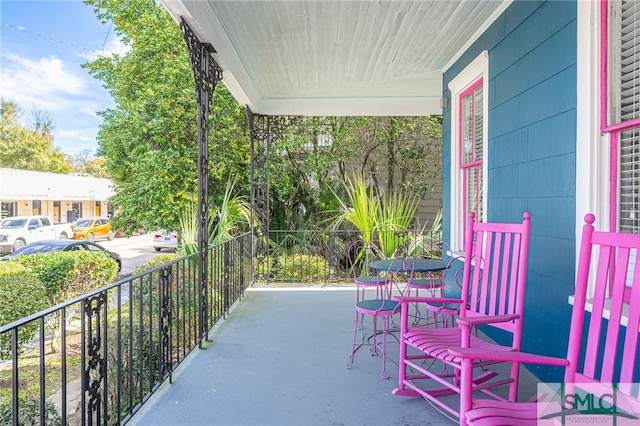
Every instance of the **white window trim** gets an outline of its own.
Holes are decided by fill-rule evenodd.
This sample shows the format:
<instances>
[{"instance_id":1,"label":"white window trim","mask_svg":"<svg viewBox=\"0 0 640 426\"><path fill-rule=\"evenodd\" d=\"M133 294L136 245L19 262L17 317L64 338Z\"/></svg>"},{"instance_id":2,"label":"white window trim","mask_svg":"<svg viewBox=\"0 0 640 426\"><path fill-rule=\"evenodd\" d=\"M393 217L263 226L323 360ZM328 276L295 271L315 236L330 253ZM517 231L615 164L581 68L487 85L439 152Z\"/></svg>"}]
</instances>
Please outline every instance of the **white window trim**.
<instances>
[{"instance_id":1,"label":"white window trim","mask_svg":"<svg viewBox=\"0 0 640 426\"><path fill-rule=\"evenodd\" d=\"M610 193L609 179L610 175L610 143L609 136L600 134L600 8L600 2L577 2L577 89L576 128L576 215L575 274L577 274L581 238L585 214L592 213L596 216L595 230L608 230L610 217L609 201ZM587 298L593 298L593 282L587 292Z\"/></svg>"},{"instance_id":2,"label":"white window trim","mask_svg":"<svg viewBox=\"0 0 640 426\"><path fill-rule=\"evenodd\" d=\"M599 89L600 79L599 14L600 2L577 2L577 70L576 149L576 259L578 259L580 238L585 215L592 212L596 217L595 227L600 230L608 229L609 217L609 172L610 142L608 136L602 136L600 132L599 106L600 102Z\"/></svg>"},{"instance_id":3,"label":"white window trim","mask_svg":"<svg viewBox=\"0 0 640 426\"><path fill-rule=\"evenodd\" d=\"M609 133L601 134L600 127L600 2L578 2L577 13L577 70L576 171L576 276L577 272L582 231L585 213L593 213L596 217L595 230L610 230L610 154L611 142ZM590 280L585 310L591 312L593 307L594 287L593 278L597 265L591 264ZM605 297L603 317L609 320L611 299ZM626 327L628 318L628 306L624 306L620 323ZM574 296L569 295L568 304L574 305ZM584 181L586 176L590 177L588 181Z\"/></svg>"},{"instance_id":4,"label":"white window trim","mask_svg":"<svg viewBox=\"0 0 640 426\"><path fill-rule=\"evenodd\" d=\"M451 233L449 237L451 248L455 251L463 250L463 234L465 218L460 219L461 212L464 210L462 204L462 174L459 165L459 133L458 126L460 113L458 102L458 96L479 78L483 78L483 183L483 204L484 220L488 217L488 158L488 117L489 83L489 52L485 50L454 78L447 84L451 95L451 169L450 199L451 203Z\"/></svg>"}]
</instances>

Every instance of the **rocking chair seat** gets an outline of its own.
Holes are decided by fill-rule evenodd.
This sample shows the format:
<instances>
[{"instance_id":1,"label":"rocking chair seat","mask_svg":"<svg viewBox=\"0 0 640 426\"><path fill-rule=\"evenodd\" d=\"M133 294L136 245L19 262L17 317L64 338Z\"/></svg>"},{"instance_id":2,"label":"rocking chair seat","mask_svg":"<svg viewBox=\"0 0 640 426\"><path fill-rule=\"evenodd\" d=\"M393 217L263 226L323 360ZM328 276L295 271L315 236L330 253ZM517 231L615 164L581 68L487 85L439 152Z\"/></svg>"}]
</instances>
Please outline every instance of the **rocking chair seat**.
<instances>
[{"instance_id":1,"label":"rocking chair seat","mask_svg":"<svg viewBox=\"0 0 640 426\"><path fill-rule=\"evenodd\" d=\"M461 329L450 327L448 328L418 328L407 332L404 337L406 343L434 358L443 361L454 364L460 364L461 358L449 352L449 348L459 346L461 341ZM513 351L513 347L500 346L490 342L483 340L472 334L470 337L470 346L476 349L489 349L495 351Z\"/></svg>"}]
</instances>

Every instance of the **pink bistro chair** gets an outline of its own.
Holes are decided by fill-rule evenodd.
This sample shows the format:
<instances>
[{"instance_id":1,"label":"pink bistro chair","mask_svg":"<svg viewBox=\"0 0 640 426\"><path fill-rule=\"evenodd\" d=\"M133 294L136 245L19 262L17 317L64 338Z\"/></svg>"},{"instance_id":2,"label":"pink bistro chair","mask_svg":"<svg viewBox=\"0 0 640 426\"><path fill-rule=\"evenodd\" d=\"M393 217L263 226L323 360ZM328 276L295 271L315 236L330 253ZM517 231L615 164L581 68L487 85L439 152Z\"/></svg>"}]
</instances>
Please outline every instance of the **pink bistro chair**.
<instances>
[{"instance_id":1,"label":"pink bistro chair","mask_svg":"<svg viewBox=\"0 0 640 426\"><path fill-rule=\"evenodd\" d=\"M356 351L363 346L369 346L371 356L382 355L382 368L380 377L385 379L389 377L386 367L386 357L387 337L389 333L389 327L392 316L400 311L400 303L391 299L395 283L394 278L397 273L409 273L405 259L400 258L391 260L386 275L386 285L378 291L375 298L365 299L358 298L355 305L355 313L352 348L347 368L352 368ZM361 318L366 315L371 316L373 325L371 335L366 335L365 327L359 326L361 323ZM378 318L380 318L382 323L382 330L378 330ZM357 337L359 328L362 335L360 340L358 341ZM381 334L381 340L377 335Z\"/></svg>"},{"instance_id":2,"label":"pink bistro chair","mask_svg":"<svg viewBox=\"0 0 640 426\"><path fill-rule=\"evenodd\" d=\"M443 396L460 393L460 378L461 358L450 354L448 348L457 347L490 349L499 352L520 351L530 232L530 214L526 212L522 224L474 222L474 213L470 214L466 225L463 279L460 298L398 297L394 299L401 303L399 365L398 386L392 393L402 396L422 396L451 416L458 418L460 414L456 398L442 398ZM416 303L431 304L459 304L458 327L437 328L412 325L409 320L410 306ZM519 363L512 363L509 377L499 377L487 368L493 361L479 360L472 365L483 370L472 382L474 391L480 391L494 398L500 398L491 389L498 386L509 385L509 400L517 401ZM498 328L511 335L511 344L502 346L481 339L472 331L480 325Z\"/></svg>"},{"instance_id":3,"label":"pink bistro chair","mask_svg":"<svg viewBox=\"0 0 640 426\"><path fill-rule=\"evenodd\" d=\"M421 276L415 275L412 279L407 281L405 295L410 296L413 291L418 295L420 290L424 290L432 297L444 297L443 291L444 285L445 275L453 259L451 256L447 262L447 269L440 271L421 274ZM443 241L431 242L431 247L425 248L420 257L430 259L443 260L445 253L451 252L447 243Z\"/></svg>"},{"instance_id":4,"label":"pink bistro chair","mask_svg":"<svg viewBox=\"0 0 640 426\"><path fill-rule=\"evenodd\" d=\"M347 254L349 262L349 267L352 271L357 292L356 295L356 301L364 300L366 290L371 289L375 290L377 298L379 296L382 289L384 289L387 283L386 276L378 273L369 267L370 263L381 258L381 254L377 240L373 239L366 241L362 239L358 239L350 244Z\"/></svg>"},{"instance_id":5,"label":"pink bistro chair","mask_svg":"<svg viewBox=\"0 0 640 426\"><path fill-rule=\"evenodd\" d=\"M484 348L449 349L450 356L461 359L461 425L544 425L538 410L547 417L546 421L570 419L570 410L574 408L571 395L594 395L594 406L598 408L598 397L605 396L606 415L581 414L593 424L640 424L639 380L640 370L638 351L640 316L640 235L594 231L595 216L587 213L583 227L566 360L521 352L505 352ZM565 367L564 384L564 395L570 397L557 400L568 401L568 406L545 399L527 403L515 403L508 401L474 399L472 377L474 364L478 359L517 363L531 363ZM588 297L590 281L592 285L593 299Z\"/></svg>"},{"instance_id":6,"label":"pink bistro chair","mask_svg":"<svg viewBox=\"0 0 640 426\"><path fill-rule=\"evenodd\" d=\"M439 241L427 250L421 257L425 258L441 260L446 262L446 268L441 271L418 274L414 274L411 278L407 280L403 296L410 296L414 293L417 298L422 293L426 293L427 297L437 298L440 300L445 297L444 290L446 277L449 272L452 265L458 258L454 256L448 245L445 241ZM424 319L426 323L435 327L445 325L451 321L454 316L459 313L460 304L451 304L440 302L425 305L425 309ZM413 325L417 325L422 317L419 306L416 306L416 312ZM456 282L461 287L458 278L460 274L456 274ZM445 256L448 252L448 260L445 260Z\"/></svg>"}]
</instances>

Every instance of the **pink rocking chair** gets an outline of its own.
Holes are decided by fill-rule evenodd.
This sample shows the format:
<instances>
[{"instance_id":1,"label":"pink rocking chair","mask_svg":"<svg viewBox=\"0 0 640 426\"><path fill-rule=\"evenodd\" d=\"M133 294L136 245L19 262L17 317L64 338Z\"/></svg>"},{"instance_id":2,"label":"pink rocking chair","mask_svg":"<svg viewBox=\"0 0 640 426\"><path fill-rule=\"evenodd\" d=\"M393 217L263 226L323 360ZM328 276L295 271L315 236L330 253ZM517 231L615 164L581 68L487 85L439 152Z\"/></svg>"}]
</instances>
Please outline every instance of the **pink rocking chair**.
<instances>
[{"instance_id":1,"label":"pink rocking chair","mask_svg":"<svg viewBox=\"0 0 640 426\"><path fill-rule=\"evenodd\" d=\"M562 359L525 353L506 353L485 348L449 349L449 356L462 359L460 425L528 425L545 424L542 414L548 419L570 419L571 414L585 416L573 403L577 398L559 398L555 403L544 400L530 403L515 403L504 401L474 399L472 382L473 366L477 359L519 363L531 363L565 367L564 384L565 396L580 395L586 400L588 394L605 397L605 412L598 416L592 412L588 418L590 423L622 424L630 419L637 424L640 420L640 408L638 382L640 371L638 357L640 314L640 235L594 231L595 216L587 214L583 229L568 345L567 358ZM592 292L588 292L591 280Z\"/></svg>"},{"instance_id":2,"label":"pink rocking chair","mask_svg":"<svg viewBox=\"0 0 640 426\"><path fill-rule=\"evenodd\" d=\"M530 214L525 212L522 224L494 223L476 223L472 212L466 225L463 282L460 299L417 297L396 297L401 304L401 327L398 386L392 393L402 396L421 396L436 405L455 418L459 417L458 407L454 407L442 396L460 393L460 377L461 359L448 353L449 346L484 349L500 352L520 351L530 231ZM414 326L409 322L411 308L415 303L432 304L459 304L459 327L431 328ZM483 368L483 373L474 379L473 390L481 391L494 398L499 398L490 389L494 387L509 384L509 399L517 401L519 363L513 362L509 378L496 378L496 373L486 370L486 366L496 362L483 360L473 364L473 367ZM501 346L481 339L471 331L480 325L490 326L504 330L511 335L511 344Z\"/></svg>"}]
</instances>

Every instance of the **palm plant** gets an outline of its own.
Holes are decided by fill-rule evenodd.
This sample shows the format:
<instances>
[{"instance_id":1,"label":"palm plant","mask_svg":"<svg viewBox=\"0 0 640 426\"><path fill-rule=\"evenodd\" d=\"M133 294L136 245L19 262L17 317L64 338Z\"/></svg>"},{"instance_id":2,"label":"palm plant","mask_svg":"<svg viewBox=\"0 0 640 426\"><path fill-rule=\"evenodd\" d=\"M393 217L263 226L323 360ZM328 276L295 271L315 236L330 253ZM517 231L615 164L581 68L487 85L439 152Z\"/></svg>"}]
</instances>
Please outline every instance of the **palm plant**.
<instances>
[{"instance_id":1,"label":"palm plant","mask_svg":"<svg viewBox=\"0 0 640 426\"><path fill-rule=\"evenodd\" d=\"M407 239L399 235L408 230L415 217L419 202L417 197L404 191L387 195L383 197L379 197L374 189L368 185L363 175L358 175L352 180L347 178L344 183L347 196L347 200L343 201L336 195L340 203L340 212L333 224L333 228L337 228L346 221L350 223L360 231L365 247L369 247L376 232L379 245L377 249L381 256L389 258L396 256L399 249Z\"/></svg>"},{"instance_id":2,"label":"palm plant","mask_svg":"<svg viewBox=\"0 0 640 426\"><path fill-rule=\"evenodd\" d=\"M442 255L442 210L439 210L436 215L429 229L425 225L418 233L411 236L407 243L406 251L408 255L413 257L440 258Z\"/></svg>"},{"instance_id":3,"label":"palm plant","mask_svg":"<svg viewBox=\"0 0 640 426\"><path fill-rule=\"evenodd\" d=\"M180 232L179 251L182 255L190 255L198 252L197 233L198 235L198 225L197 204L196 202L192 202L181 210L179 217Z\"/></svg>"},{"instance_id":4,"label":"palm plant","mask_svg":"<svg viewBox=\"0 0 640 426\"><path fill-rule=\"evenodd\" d=\"M372 239L379 215L380 205L379 201L372 186L368 186L366 181L363 175L358 175L352 180L347 177L344 183L348 199L346 203L338 197L340 205L340 213L334 221L332 226L335 230L345 221L350 223L354 226L361 232L362 238L368 247Z\"/></svg>"},{"instance_id":5,"label":"palm plant","mask_svg":"<svg viewBox=\"0 0 640 426\"><path fill-rule=\"evenodd\" d=\"M383 256L387 258L392 258L397 256L397 251L403 244L406 239L401 234L408 230L414 220L417 210L419 201L417 197L403 191L391 194L383 198L378 211L378 217L376 221L376 228L380 245L380 251Z\"/></svg>"},{"instance_id":6,"label":"palm plant","mask_svg":"<svg viewBox=\"0 0 640 426\"><path fill-rule=\"evenodd\" d=\"M238 196L232 196L236 181L230 179L227 183L222 204L210 215L210 220L209 227L210 231L209 240L209 245L215 245L233 238L235 233L242 224L251 224L251 205L244 197Z\"/></svg>"},{"instance_id":7,"label":"palm plant","mask_svg":"<svg viewBox=\"0 0 640 426\"><path fill-rule=\"evenodd\" d=\"M222 205L209 213L209 226L208 245L212 246L231 239L234 237L234 232L238 229L241 224L249 224L251 220L251 210L250 205L243 197L237 196L232 196L235 185L235 180L230 179L227 183ZM187 255L197 253L199 248L198 243L198 214L197 203L195 201L188 205L181 211L179 216L180 232L180 239L179 250L182 254Z\"/></svg>"}]
</instances>

